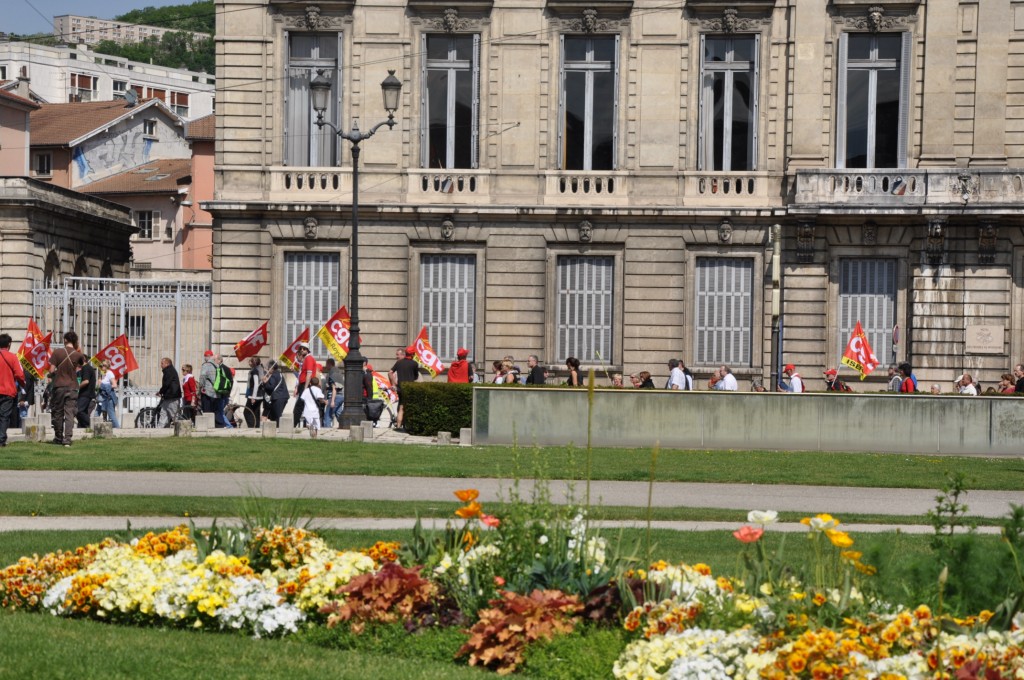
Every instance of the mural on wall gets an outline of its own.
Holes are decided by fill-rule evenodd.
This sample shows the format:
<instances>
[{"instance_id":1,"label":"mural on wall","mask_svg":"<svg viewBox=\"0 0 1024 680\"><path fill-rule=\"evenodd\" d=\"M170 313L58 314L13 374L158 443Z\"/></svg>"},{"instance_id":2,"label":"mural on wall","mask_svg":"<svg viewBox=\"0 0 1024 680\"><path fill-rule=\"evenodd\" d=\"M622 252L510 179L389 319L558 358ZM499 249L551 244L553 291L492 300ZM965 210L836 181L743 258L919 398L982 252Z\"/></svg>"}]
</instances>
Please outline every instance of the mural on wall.
<instances>
[{"instance_id":1,"label":"mural on wall","mask_svg":"<svg viewBox=\"0 0 1024 680\"><path fill-rule=\"evenodd\" d=\"M76 185L91 183L129 169L140 166L155 160L188 158L192 155L188 142L183 138L181 129L167 125L163 119L158 119L157 135L145 135L142 118L130 121L129 126L105 135L98 135L74 149L73 156L76 167Z\"/></svg>"}]
</instances>

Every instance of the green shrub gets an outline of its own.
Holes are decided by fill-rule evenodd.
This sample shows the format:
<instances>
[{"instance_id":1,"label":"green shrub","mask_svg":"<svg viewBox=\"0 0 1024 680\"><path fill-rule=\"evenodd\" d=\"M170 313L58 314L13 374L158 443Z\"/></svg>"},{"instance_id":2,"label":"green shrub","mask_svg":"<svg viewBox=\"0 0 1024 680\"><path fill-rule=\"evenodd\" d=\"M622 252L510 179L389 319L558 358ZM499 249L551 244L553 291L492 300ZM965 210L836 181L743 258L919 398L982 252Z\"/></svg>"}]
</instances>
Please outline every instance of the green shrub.
<instances>
[{"instance_id":1,"label":"green shrub","mask_svg":"<svg viewBox=\"0 0 1024 680\"><path fill-rule=\"evenodd\" d=\"M525 652L525 662L521 670L528 676L544 680L595 680L612 677L611 668L626 645L621 629L599 629L592 626L580 626L572 634L556 637L551 641L530 645Z\"/></svg>"},{"instance_id":2,"label":"green shrub","mask_svg":"<svg viewBox=\"0 0 1024 680\"><path fill-rule=\"evenodd\" d=\"M441 431L447 431L457 435L461 428L472 426L472 384L423 381L403 384L404 426L411 435L432 436Z\"/></svg>"}]
</instances>

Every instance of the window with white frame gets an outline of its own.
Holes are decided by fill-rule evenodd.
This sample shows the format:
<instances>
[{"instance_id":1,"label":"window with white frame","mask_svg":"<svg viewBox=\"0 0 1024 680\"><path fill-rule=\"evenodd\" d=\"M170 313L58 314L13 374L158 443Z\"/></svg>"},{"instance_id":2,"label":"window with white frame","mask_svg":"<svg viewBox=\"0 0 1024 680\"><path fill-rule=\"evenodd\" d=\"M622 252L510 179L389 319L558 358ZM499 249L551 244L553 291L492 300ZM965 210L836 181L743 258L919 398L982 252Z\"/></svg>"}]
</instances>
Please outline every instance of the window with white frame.
<instances>
[{"instance_id":1,"label":"window with white frame","mask_svg":"<svg viewBox=\"0 0 1024 680\"><path fill-rule=\"evenodd\" d=\"M560 256L557 261L556 282L556 329L555 352L559 361L571 356L578 358L582 363L608 363L612 361L614 282L614 256Z\"/></svg>"},{"instance_id":2,"label":"window with white frame","mask_svg":"<svg viewBox=\"0 0 1024 680\"><path fill-rule=\"evenodd\" d=\"M464 347L470 351L470 356L474 356L476 275L476 255L452 254L422 254L420 266L420 294L422 323L427 327L432 346L442 361L447 362L456 359L457 348Z\"/></svg>"},{"instance_id":3,"label":"window with white frame","mask_svg":"<svg viewBox=\"0 0 1024 680\"><path fill-rule=\"evenodd\" d=\"M123 80L112 80L112 87L113 97L117 99L125 99L128 88L128 82Z\"/></svg>"},{"instance_id":4,"label":"window with white frame","mask_svg":"<svg viewBox=\"0 0 1024 680\"><path fill-rule=\"evenodd\" d=\"M189 113L189 93L170 91L170 105L173 111L178 115L184 117L188 117Z\"/></svg>"},{"instance_id":5,"label":"window with white frame","mask_svg":"<svg viewBox=\"0 0 1024 680\"><path fill-rule=\"evenodd\" d=\"M310 343L312 353L318 357L326 357L327 351L323 344L315 335L340 306L339 298L340 276L340 255L335 253L284 252L284 324L285 342L290 342L309 326L311 337Z\"/></svg>"},{"instance_id":6,"label":"window with white frame","mask_svg":"<svg viewBox=\"0 0 1024 680\"><path fill-rule=\"evenodd\" d=\"M560 167L567 170L610 170L615 168L616 160L615 151L617 136L617 95L619 36L598 36L562 35L561 72L559 145Z\"/></svg>"},{"instance_id":7,"label":"window with white frame","mask_svg":"<svg viewBox=\"0 0 1024 680\"><path fill-rule=\"evenodd\" d=\"M756 169L758 105L758 62L759 36L736 36L724 37L707 35L701 37L702 48L699 145L700 170L709 171L747 171Z\"/></svg>"},{"instance_id":8,"label":"window with white frame","mask_svg":"<svg viewBox=\"0 0 1024 680\"><path fill-rule=\"evenodd\" d=\"M48 177L52 175L52 154L48 152L33 153L33 171L35 176Z\"/></svg>"},{"instance_id":9,"label":"window with white frame","mask_svg":"<svg viewBox=\"0 0 1024 680\"><path fill-rule=\"evenodd\" d=\"M838 296L838 356L841 356L858 321L861 325L876 356L884 359L891 350L894 327L896 323L897 279L897 259L873 259L845 258L840 260Z\"/></svg>"},{"instance_id":10,"label":"window with white frame","mask_svg":"<svg viewBox=\"0 0 1024 680\"><path fill-rule=\"evenodd\" d=\"M137 236L138 239L144 239L148 240L153 238L154 230L154 226L159 224L160 216L160 212L156 211L138 211L135 213L136 221L136 225L139 229Z\"/></svg>"},{"instance_id":11,"label":"window with white frame","mask_svg":"<svg viewBox=\"0 0 1024 680\"><path fill-rule=\"evenodd\" d=\"M737 366L750 366L752 361L753 315L753 280L754 260L750 258L697 257L695 268L695 361L697 365L706 366L725 364Z\"/></svg>"},{"instance_id":12,"label":"window with white frame","mask_svg":"<svg viewBox=\"0 0 1024 680\"><path fill-rule=\"evenodd\" d=\"M423 34L423 49L425 55L423 70L421 129L422 162L424 167L433 169L476 168L478 163L479 35Z\"/></svg>"},{"instance_id":13,"label":"window with white frame","mask_svg":"<svg viewBox=\"0 0 1024 680\"><path fill-rule=\"evenodd\" d=\"M844 33L840 35L837 93L837 134L836 165L841 168L901 168L907 166L907 155L909 119L911 33Z\"/></svg>"},{"instance_id":14,"label":"window with white frame","mask_svg":"<svg viewBox=\"0 0 1024 680\"><path fill-rule=\"evenodd\" d=\"M337 124L341 105L341 33L291 33L288 38L288 62L286 66L284 158L285 165L298 166L335 166L338 160L338 144L336 134L328 127L318 128L315 123L316 114L312 107L309 85L321 69L331 82L331 94L324 118L329 122Z\"/></svg>"},{"instance_id":15,"label":"window with white frame","mask_svg":"<svg viewBox=\"0 0 1024 680\"><path fill-rule=\"evenodd\" d=\"M69 87L69 101L74 102L85 102L92 101L96 96L98 77L83 74L71 73Z\"/></svg>"},{"instance_id":16,"label":"window with white frame","mask_svg":"<svg viewBox=\"0 0 1024 680\"><path fill-rule=\"evenodd\" d=\"M143 136L150 138L156 138L158 128L156 119L147 119L143 121Z\"/></svg>"}]
</instances>

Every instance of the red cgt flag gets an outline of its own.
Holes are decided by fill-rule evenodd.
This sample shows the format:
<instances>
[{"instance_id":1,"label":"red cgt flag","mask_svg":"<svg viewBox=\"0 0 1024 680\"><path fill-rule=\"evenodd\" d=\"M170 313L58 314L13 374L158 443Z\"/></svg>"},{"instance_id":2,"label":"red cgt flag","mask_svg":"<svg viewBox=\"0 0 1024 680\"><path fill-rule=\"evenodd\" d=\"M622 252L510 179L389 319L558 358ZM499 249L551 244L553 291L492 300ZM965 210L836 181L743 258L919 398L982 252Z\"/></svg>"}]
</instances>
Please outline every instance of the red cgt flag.
<instances>
[{"instance_id":1,"label":"red cgt flag","mask_svg":"<svg viewBox=\"0 0 1024 680\"><path fill-rule=\"evenodd\" d=\"M292 342L286 350L279 356L278 363L287 369L293 371L298 369L298 365L296 362L296 356L300 343L309 343L310 334L310 330L307 326Z\"/></svg>"},{"instance_id":2,"label":"red cgt flag","mask_svg":"<svg viewBox=\"0 0 1024 680\"><path fill-rule=\"evenodd\" d=\"M257 354L268 343L268 325L269 321L265 322L242 340L235 344L234 349L236 358L240 361Z\"/></svg>"},{"instance_id":3,"label":"red cgt flag","mask_svg":"<svg viewBox=\"0 0 1024 680\"><path fill-rule=\"evenodd\" d=\"M429 342L427 328L423 326L414 344L416 361L422 366L434 377L445 369L441 361L440 361Z\"/></svg>"},{"instance_id":4,"label":"red cgt flag","mask_svg":"<svg viewBox=\"0 0 1024 680\"><path fill-rule=\"evenodd\" d=\"M841 363L850 367L860 373L860 379L864 380L868 374L877 368L879 362L875 356L859 320L858 320L842 357Z\"/></svg>"},{"instance_id":5,"label":"red cgt flag","mask_svg":"<svg viewBox=\"0 0 1024 680\"><path fill-rule=\"evenodd\" d=\"M111 370L114 374L116 380L120 380L128 373L139 368L130 346L126 334L122 334L92 357L91 362L98 367L103 360L109 360Z\"/></svg>"},{"instance_id":6,"label":"red cgt flag","mask_svg":"<svg viewBox=\"0 0 1024 680\"><path fill-rule=\"evenodd\" d=\"M44 336L34 321L30 318L25 338L18 351L17 355L24 367L38 379L43 379L48 370L52 332Z\"/></svg>"}]
</instances>

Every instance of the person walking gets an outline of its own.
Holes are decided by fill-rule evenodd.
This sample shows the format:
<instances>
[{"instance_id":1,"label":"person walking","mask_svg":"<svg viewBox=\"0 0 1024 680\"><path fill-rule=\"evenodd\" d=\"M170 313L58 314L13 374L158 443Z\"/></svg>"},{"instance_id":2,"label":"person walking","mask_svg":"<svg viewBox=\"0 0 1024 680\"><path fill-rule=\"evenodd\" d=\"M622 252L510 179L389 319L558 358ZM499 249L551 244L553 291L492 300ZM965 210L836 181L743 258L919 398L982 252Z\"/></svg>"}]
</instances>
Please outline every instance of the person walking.
<instances>
[{"instance_id":1,"label":"person walking","mask_svg":"<svg viewBox=\"0 0 1024 680\"><path fill-rule=\"evenodd\" d=\"M71 446L77 406L79 388L77 380L78 366L85 360L85 356L78 349L78 335L73 331L68 331L63 336L64 346L53 351L49 362L54 370L50 403L52 424L54 432L53 443L67 447Z\"/></svg>"},{"instance_id":2,"label":"person walking","mask_svg":"<svg viewBox=\"0 0 1024 680\"><path fill-rule=\"evenodd\" d=\"M303 393L308 387L312 379L316 373L316 361L310 352L310 346L304 342L299 345L297 352L297 358L300 363L300 368L298 376L298 380L295 392L296 401L293 410L293 428L298 428L303 414L304 406L301 398Z\"/></svg>"},{"instance_id":3,"label":"person walking","mask_svg":"<svg viewBox=\"0 0 1024 680\"><path fill-rule=\"evenodd\" d=\"M100 371L101 376L99 384L98 407L98 411L106 415L108 421L112 423L112 427L117 428L121 428L116 410L118 400L115 387L116 383L116 379L111 367L109 360L103 360L100 365Z\"/></svg>"},{"instance_id":4,"label":"person walking","mask_svg":"<svg viewBox=\"0 0 1024 680\"><path fill-rule=\"evenodd\" d=\"M546 384L547 374L546 370L541 366L537 355L529 355L527 360L528 370L526 381L526 385L542 385Z\"/></svg>"},{"instance_id":5,"label":"person walking","mask_svg":"<svg viewBox=\"0 0 1024 680\"><path fill-rule=\"evenodd\" d=\"M289 397L289 393L283 376L280 372L280 368L276 361L271 361L268 366L263 379L263 389L265 406L264 413L264 418L280 426L280 419L285 409Z\"/></svg>"},{"instance_id":6,"label":"person walking","mask_svg":"<svg viewBox=\"0 0 1024 680\"><path fill-rule=\"evenodd\" d=\"M266 372L259 357L252 356L248 359L249 373L245 389L246 405L244 412L244 417L247 427L254 428L261 420L261 413L264 400L264 394L263 383Z\"/></svg>"},{"instance_id":7,"label":"person walking","mask_svg":"<svg viewBox=\"0 0 1024 680\"><path fill-rule=\"evenodd\" d=\"M221 355L215 354L213 358L215 367L214 388L215 397L214 410L215 427L227 429L233 429L234 425L230 422L225 414L225 410L230 400L234 382L234 371L225 364Z\"/></svg>"},{"instance_id":8,"label":"person walking","mask_svg":"<svg viewBox=\"0 0 1024 680\"><path fill-rule=\"evenodd\" d=\"M577 358L571 356L566 359L566 366L568 370L568 378L565 384L572 387L577 387L581 386L580 368L581 364L578 358Z\"/></svg>"},{"instance_id":9,"label":"person walking","mask_svg":"<svg viewBox=\"0 0 1024 680\"><path fill-rule=\"evenodd\" d=\"M390 378L397 391L398 397L398 409L396 423L397 430L404 431L404 406L403 385L418 380L419 374L419 366L413 358L415 354L415 347L409 345L404 352L404 357L394 364L390 372Z\"/></svg>"},{"instance_id":10,"label":"person walking","mask_svg":"<svg viewBox=\"0 0 1024 680\"><path fill-rule=\"evenodd\" d=\"M163 357L160 362L162 373L162 380L161 387L157 394L161 398L157 419L157 427L171 427L178 416L182 392L177 372L170 357Z\"/></svg>"},{"instance_id":11,"label":"person walking","mask_svg":"<svg viewBox=\"0 0 1024 680\"><path fill-rule=\"evenodd\" d=\"M333 358L328 358L325 363L323 373L322 391L325 397L324 417L322 423L323 427L333 427L335 418L339 418L343 410L344 404L344 385L345 377L343 369L337 365Z\"/></svg>"},{"instance_id":12,"label":"person walking","mask_svg":"<svg viewBox=\"0 0 1024 680\"><path fill-rule=\"evenodd\" d=\"M25 384L25 375L18 358L10 352L12 338L8 333L0 334L0 361L4 366L0 368L0 447L5 447L7 443L7 432L11 417L17 407L15 401L18 393L19 385Z\"/></svg>"},{"instance_id":13,"label":"person walking","mask_svg":"<svg viewBox=\"0 0 1024 680\"><path fill-rule=\"evenodd\" d=\"M192 372L192 366L189 364L183 364L182 371L181 384L183 396L183 409L185 414L194 425L195 422L195 415L198 404L198 395L196 379Z\"/></svg>"},{"instance_id":14,"label":"person walking","mask_svg":"<svg viewBox=\"0 0 1024 680\"><path fill-rule=\"evenodd\" d=\"M804 385L801 377L793 364L787 364L784 368L783 373L790 381L787 385L784 381L780 380L778 387L779 391L791 393L800 393L804 392Z\"/></svg>"},{"instance_id":15,"label":"person walking","mask_svg":"<svg viewBox=\"0 0 1024 680\"><path fill-rule=\"evenodd\" d=\"M214 414L216 410L217 395L214 386L214 382L216 377L217 367L214 361L214 353L210 350L204 351L204 359L199 371L198 381L199 405L202 413L207 413Z\"/></svg>"},{"instance_id":16,"label":"person walking","mask_svg":"<svg viewBox=\"0 0 1024 680\"><path fill-rule=\"evenodd\" d=\"M311 439L316 439L321 428L320 408L323 407L325 399L323 391L320 388L320 381L317 376L313 376L309 382L301 397L301 401L303 405L303 418L309 431Z\"/></svg>"},{"instance_id":17,"label":"person walking","mask_svg":"<svg viewBox=\"0 0 1024 680\"><path fill-rule=\"evenodd\" d=\"M469 383L471 375L475 372L472 363L467 360L469 352L466 348L459 348L457 351L457 360L452 362L449 367L447 374L447 382L452 383Z\"/></svg>"},{"instance_id":18,"label":"person walking","mask_svg":"<svg viewBox=\"0 0 1024 680\"><path fill-rule=\"evenodd\" d=\"M84 429L91 427L91 417L96 399L97 381L96 371L87 358L83 356L78 371L78 377L79 383L78 387L76 420L79 426Z\"/></svg>"}]
</instances>

